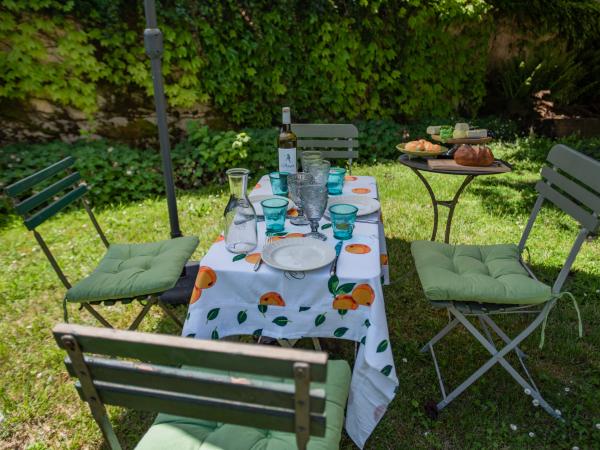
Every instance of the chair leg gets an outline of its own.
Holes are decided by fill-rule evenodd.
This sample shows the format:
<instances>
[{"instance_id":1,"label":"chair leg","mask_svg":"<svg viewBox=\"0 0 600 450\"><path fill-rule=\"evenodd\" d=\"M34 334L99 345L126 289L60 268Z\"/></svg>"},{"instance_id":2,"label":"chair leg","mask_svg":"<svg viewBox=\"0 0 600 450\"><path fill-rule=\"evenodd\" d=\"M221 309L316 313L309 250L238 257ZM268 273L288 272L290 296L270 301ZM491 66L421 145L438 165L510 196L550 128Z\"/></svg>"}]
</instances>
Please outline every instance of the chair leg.
<instances>
[{"instance_id":1,"label":"chair leg","mask_svg":"<svg viewBox=\"0 0 600 450\"><path fill-rule=\"evenodd\" d=\"M157 302L159 306L167 316L171 318L176 324L179 328L181 330L183 330L183 324L170 308L166 305L159 299L158 298Z\"/></svg>"},{"instance_id":2,"label":"chair leg","mask_svg":"<svg viewBox=\"0 0 600 450\"><path fill-rule=\"evenodd\" d=\"M147 314L151 308L157 301L157 299L153 297L151 297L143 307L139 314L137 316L131 324L128 329L131 330L136 330L143 319Z\"/></svg>"},{"instance_id":3,"label":"chair leg","mask_svg":"<svg viewBox=\"0 0 600 450\"><path fill-rule=\"evenodd\" d=\"M459 324L458 319L454 318L438 333L426 344L420 349L420 353L426 353L429 349L431 347L440 340L454 328Z\"/></svg>"},{"instance_id":4,"label":"chair leg","mask_svg":"<svg viewBox=\"0 0 600 450\"><path fill-rule=\"evenodd\" d=\"M103 325L108 328L113 328L113 326L105 319L90 305L86 303L83 303L82 306L84 308L93 316Z\"/></svg>"},{"instance_id":5,"label":"chair leg","mask_svg":"<svg viewBox=\"0 0 600 450\"><path fill-rule=\"evenodd\" d=\"M488 324L492 329L506 344L510 343L510 339L500 328L488 315L483 315L485 316L480 316L484 322ZM516 347L515 350L518 355L522 358L527 358L527 355L518 347Z\"/></svg>"},{"instance_id":6,"label":"chair leg","mask_svg":"<svg viewBox=\"0 0 600 450\"><path fill-rule=\"evenodd\" d=\"M550 405L544 400L539 391L527 382L506 360L504 356L513 350L541 324L548 309L553 306L548 302L533 322L514 339L504 347L498 351L495 348L464 315L453 306L449 307L450 311L460 322L490 353L492 357L460 385L456 388L444 399L438 405L438 411L445 407L479 378L483 375L493 366L498 363L526 390L528 390L531 394L550 415L558 419L562 419Z\"/></svg>"}]
</instances>

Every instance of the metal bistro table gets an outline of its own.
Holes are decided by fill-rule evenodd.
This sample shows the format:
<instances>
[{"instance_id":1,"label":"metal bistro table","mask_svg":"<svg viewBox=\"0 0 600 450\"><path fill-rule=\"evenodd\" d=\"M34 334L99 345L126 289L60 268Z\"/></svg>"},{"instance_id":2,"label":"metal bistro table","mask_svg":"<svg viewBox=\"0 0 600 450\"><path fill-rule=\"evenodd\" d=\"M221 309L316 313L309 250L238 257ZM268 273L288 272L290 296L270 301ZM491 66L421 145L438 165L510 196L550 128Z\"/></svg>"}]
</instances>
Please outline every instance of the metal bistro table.
<instances>
[{"instance_id":1,"label":"metal bistro table","mask_svg":"<svg viewBox=\"0 0 600 450\"><path fill-rule=\"evenodd\" d=\"M430 167L426 159L418 158L411 159L408 155L404 154L399 159L400 163L410 168L419 178L425 186L430 196L432 202L434 217L433 229L431 239L433 242L436 238L439 218L438 206L446 206L449 210L448 217L446 222L444 243L449 243L450 231L455 208L458 202L460 196L464 190L476 176L493 175L506 172L482 172L480 168L470 168L466 166L464 170L453 170L435 169ZM456 192L452 200L438 200L435 195L431 186L421 171L452 175L461 175L466 177ZM502 163L512 171L512 166L504 161L496 159L495 162Z\"/></svg>"}]
</instances>

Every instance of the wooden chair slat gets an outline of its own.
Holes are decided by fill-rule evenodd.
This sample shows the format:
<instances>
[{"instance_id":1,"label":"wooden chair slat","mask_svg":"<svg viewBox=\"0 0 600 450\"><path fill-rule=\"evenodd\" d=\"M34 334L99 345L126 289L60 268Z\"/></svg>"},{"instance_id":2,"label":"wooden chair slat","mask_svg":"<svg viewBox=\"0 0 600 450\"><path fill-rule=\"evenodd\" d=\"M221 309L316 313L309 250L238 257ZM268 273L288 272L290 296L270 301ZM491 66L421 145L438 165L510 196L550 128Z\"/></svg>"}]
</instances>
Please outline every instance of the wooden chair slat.
<instances>
[{"instance_id":1,"label":"wooden chair slat","mask_svg":"<svg viewBox=\"0 0 600 450\"><path fill-rule=\"evenodd\" d=\"M268 405L279 408L294 409L294 399L295 391L293 385L279 382L259 381L248 378L233 378L225 374L207 373L190 369L183 369L126 361L110 360L102 358L86 357L85 362L94 381L128 385L144 388L160 387L160 390L190 395L203 396L226 400ZM310 389L310 412L323 413L325 409L325 391L321 389ZM74 377L78 376L72 362L66 357L65 364L70 375Z\"/></svg>"},{"instance_id":2,"label":"wooden chair slat","mask_svg":"<svg viewBox=\"0 0 600 450\"><path fill-rule=\"evenodd\" d=\"M175 366L186 365L262 375L278 373L287 378L293 378L293 362L306 362L310 367L311 381L324 382L327 375L327 354L304 350L277 348L269 348L268 353L263 347L222 341L200 341L188 338L111 329L100 329L80 325L60 324L54 328L54 335L59 347L64 348L60 337L69 334L75 335L84 352L104 355L114 357L135 358L154 364Z\"/></svg>"},{"instance_id":3,"label":"wooden chair slat","mask_svg":"<svg viewBox=\"0 0 600 450\"><path fill-rule=\"evenodd\" d=\"M541 175L555 186L564 191L595 212L600 214L600 195L596 194L548 167L543 167ZM600 176L600 170L597 175Z\"/></svg>"},{"instance_id":4,"label":"wooden chair slat","mask_svg":"<svg viewBox=\"0 0 600 450\"><path fill-rule=\"evenodd\" d=\"M547 160L561 170L577 179L597 192L600 193L600 162L592 158L562 144L558 144L553 147L549 153Z\"/></svg>"},{"instance_id":5,"label":"wooden chair slat","mask_svg":"<svg viewBox=\"0 0 600 450\"><path fill-rule=\"evenodd\" d=\"M30 230L34 229L45 221L52 217L69 205L83 197L87 192L88 189L86 185L81 185L69 192L59 199L33 215L29 218L24 220L26 227Z\"/></svg>"},{"instance_id":6,"label":"wooden chair slat","mask_svg":"<svg viewBox=\"0 0 600 450\"><path fill-rule=\"evenodd\" d=\"M588 230L593 231L595 230L598 224L598 219L562 194L551 187L544 181L539 181L536 185L536 190L545 198L552 202L564 212L568 214L576 220Z\"/></svg>"},{"instance_id":7,"label":"wooden chair slat","mask_svg":"<svg viewBox=\"0 0 600 450\"><path fill-rule=\"evenodd\" d=\"M329 150L325 150L321 152L324 159L356 159L359 155L359 151L341 151Z\"/></svg>"},{"instance_id":8,"label":"wooden chair slat","mask_svg":"<svg viewBox=\"0 0 600 450\"><path fill-rule=\"evenodd\" d=\"M74 164L75 159L70 156L58 162L17 182L5 188L5 191L8 196L14 198L20 195L20 194L61 171L66 169Z\"/></svg>"},{"instance_id":9,"label":"wooden chair slat","mask_svg":"<svg viewBox=\"0 0 600 450\"><path fill-rule=\"evenodd\" d=\"M305 137L336 138L358 138L358 130L355 125L351 124L298 124L296 123L291 125L292 130L298 138Z\"/></svg>"},{"instance_id":10,"label":"wooden chair slat","mask_svg":"<svg viewBox=\"0 0 600 450\"><path fill-rule=\"evenodd\" d=\"M262 405L249 404L235 401L216 400L211 398L172 393L155 389L147 389L94 381L94 386L103 403L139 410L153 412L160 412L182 416L209 420L286 432L295 432L295 410ZM310 415L310 429L311 435L324 436L325 430L325 415L315 413ZM77 381L76 386L77 390L81 391L81 385ZM84 400L83 392L79 392L80 396Z\"/></svg>"},{"instance_id":11,"label":"wooden chair slat","mask_svg":"<svg viewBox=\"0 0 600 450\"><path fill-rule=\"evenodd\" d=\"M74 172L61 180L49 186L38 193L17 204L15 209L19 215L24 215L37 207L58 193L77 182L82 178L79 172Z\"/></svg>"},{"instance_id":12,"label":"wooden chair slat","mask_svg":"<svg viewBox=\"0 0 600 450\"><path fill-rule=\"evenodd\" d=\"M359 147L359 141L355 140L333 139L328 140L322 139L298 139L297 144L299 148L354 148Z\"/></svg>"}]
</instances>

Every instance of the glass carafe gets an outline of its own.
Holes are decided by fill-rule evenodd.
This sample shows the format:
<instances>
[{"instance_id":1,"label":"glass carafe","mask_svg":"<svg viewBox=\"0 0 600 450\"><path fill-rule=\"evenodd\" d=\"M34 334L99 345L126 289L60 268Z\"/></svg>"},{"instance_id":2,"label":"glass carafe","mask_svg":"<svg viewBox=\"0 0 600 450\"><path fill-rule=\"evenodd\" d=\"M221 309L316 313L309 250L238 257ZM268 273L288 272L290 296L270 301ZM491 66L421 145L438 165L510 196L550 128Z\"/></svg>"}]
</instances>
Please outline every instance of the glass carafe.
<instances>
[{"instance_id":1,"label":"glass carafe","mask_svg":"<svg viewBox=\"0 0 600 450\"><path fill-rule=\"evenodd\" d=\"M255 211L247 195L247 185L249 170L241 168L233 168L226 171L229 180L230 192L230 197L224 213L224 218L225 226L224 235L226 247L230 252L237 253L248 253L256 248L258 239L257 232L257 219Z\"/></svg>"}]
</instances>

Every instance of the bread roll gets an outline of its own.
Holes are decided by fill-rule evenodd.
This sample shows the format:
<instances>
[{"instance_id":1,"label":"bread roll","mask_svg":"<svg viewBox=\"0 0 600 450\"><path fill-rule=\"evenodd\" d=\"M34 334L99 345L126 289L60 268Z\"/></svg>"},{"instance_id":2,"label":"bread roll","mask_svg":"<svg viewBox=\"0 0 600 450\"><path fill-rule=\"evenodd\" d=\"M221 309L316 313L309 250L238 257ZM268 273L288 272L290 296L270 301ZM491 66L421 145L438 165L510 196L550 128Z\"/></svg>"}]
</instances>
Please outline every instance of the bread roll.
<instances>
[{"instance_id":1,"label":"bread roll","mask_svg":"<svg viewBox=\"0 0 600 450\"><path fill-rule=\"evenodd\" d=\"M474 146L463 144L457 150L454 154L454 159L457 164L468 166L490 166L494 161L494 157L490 149L486 146Z\"/></svg>"}]
</instances>

